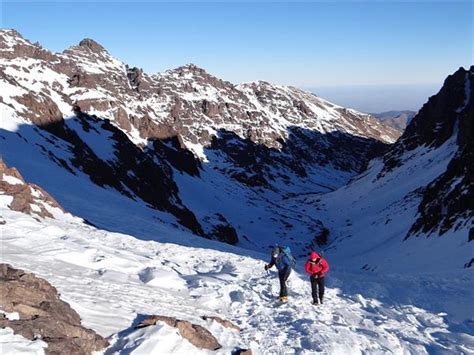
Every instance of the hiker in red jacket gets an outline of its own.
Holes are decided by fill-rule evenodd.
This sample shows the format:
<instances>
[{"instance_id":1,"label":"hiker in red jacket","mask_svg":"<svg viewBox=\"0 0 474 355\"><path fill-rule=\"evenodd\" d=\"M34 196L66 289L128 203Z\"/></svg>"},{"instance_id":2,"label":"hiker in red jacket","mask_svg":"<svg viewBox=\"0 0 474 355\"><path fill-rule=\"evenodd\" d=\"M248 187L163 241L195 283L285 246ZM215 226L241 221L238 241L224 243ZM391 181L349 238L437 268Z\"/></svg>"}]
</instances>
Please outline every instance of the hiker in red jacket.
<instances>
[{"instance_id":1,"label":"hiker in red jacket","mask_svg":"<svg viewBox=\"0 0 474 355\"><path fill-rule=\"evenodd\" d=\"M309 259L305 265L305 270L310 276L311 285L312 291L313 305L323 304L323 299L325 287L324 284L325 283L324 279L325 275L329 269L329 266L326 260L313 250L310 254ZM319 295L319 301L317 300Z\"/></svg>"}]
</instances>

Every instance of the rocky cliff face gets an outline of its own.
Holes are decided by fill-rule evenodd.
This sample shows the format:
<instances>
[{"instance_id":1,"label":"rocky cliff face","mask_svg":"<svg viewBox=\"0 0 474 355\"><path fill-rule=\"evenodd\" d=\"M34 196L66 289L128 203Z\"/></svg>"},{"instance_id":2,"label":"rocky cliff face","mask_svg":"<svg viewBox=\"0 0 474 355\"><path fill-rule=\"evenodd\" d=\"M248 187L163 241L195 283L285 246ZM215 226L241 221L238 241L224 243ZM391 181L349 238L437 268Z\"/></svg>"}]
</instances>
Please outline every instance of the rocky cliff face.
<instances>
[{"instance_id":1,"label":"rocky cliff face","mask_svg":"<svg viewBox=\"0 0 474 355\"><path fill-rule=\"evenodd\" d=\"M447 78L441 91L425 105L408 132L403 136L402 143L407 149L417 143L436 148L442 145L449 139L454 137L459 148L449 163L444 173L431 182L422 192L423 198L418 208L419 216L409 232L408 236L422 232L427 233L436 231L441 235L452 229L459 229L471 225L474 217L474 65L468 70L461 68L455 73ZM473 234L474 228L470 228Z\"/></svg>"},{"instance_id":2,"label":"rocky cliff face","mask_svg":"<svg viewBox=\"0 0 474 355\"><path fill-rule=\"evenodd\" d=\"M434 179L430 184L418 191L423 197L418 209L419 215L406 237L422 232L426 233L435 232L442 234L454 227L461 228L473 217L474 209L473 198L474 194L473 155L474 132L473 128L474 112L473 106L474 66L467 70L462 68L448 77L440 91L429 99L412 121L400 139L384 157L384 166L379 176L404 165L404 161L422 147L429 151L438 149L451 140L458 146L457 151L450 161L445 171Z\"/></svg>"}]
</instances>

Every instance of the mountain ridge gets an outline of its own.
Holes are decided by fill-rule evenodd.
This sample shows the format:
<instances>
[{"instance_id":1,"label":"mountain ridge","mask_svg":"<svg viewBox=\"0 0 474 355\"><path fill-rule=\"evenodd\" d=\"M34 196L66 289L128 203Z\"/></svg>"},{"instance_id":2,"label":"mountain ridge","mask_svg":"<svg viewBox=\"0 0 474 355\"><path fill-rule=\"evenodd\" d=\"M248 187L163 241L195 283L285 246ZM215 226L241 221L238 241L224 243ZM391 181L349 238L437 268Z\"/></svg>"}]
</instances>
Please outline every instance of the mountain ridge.
<instances>
[{"instance_id":1,"label":"mountain ridge","mask_svg":"<svg viewBox=\"0 0 474 355\"><path fill-rule=\"evenodd\" d=\"M2 89L1 109L4 117L0 131L5 145L5 160L10 165L18 167L27 179L43 186L55 196L65 209L99 227L130 232L129 225L99 215L104 210L114 211L116 219L131 218L120 206L135 206L152 226L161 221L185 228L200 236L252 246L263 231L260 223L284 240L284 230L292 230L302 249L323 228L322 223L306 213L301 224L295 223L298 214L274 202L278 195L309 189L321 191L334 190L364 168L370 158L387 148L385 142L394 140L399 133L382 125L368 115L340 107L296 88L274 85L261 81L237 85L221 80L192 64L183 66L150 76L138 68L128 66L112 57L101 45L87 38L60 53L52 53L18 36L16 32L2 31L0 35L0 82ZM238 212L243 205L255 212L244 215ZM22 157L25 152L36 158L26 162ZM138 236L153 238L147 230ZM202 202L194 197L205 191ZM83 195L92 196L90 201L83 200ZM118 201L112 207L107 200ZM300 238L301 233L311 237Z\"/></svg>"}]
</instances>

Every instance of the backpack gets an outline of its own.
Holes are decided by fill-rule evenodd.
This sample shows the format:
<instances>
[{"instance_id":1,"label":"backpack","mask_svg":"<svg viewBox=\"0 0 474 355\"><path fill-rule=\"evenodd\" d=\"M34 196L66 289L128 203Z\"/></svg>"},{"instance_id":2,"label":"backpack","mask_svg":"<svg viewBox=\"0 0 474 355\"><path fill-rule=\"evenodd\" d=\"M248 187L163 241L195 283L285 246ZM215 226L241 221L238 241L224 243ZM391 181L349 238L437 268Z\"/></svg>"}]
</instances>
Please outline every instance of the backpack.
<instances>
[{"instance_id":1,"label":"backpack","mask_svg":"<svg viewBox=\"0 0 474 355\"><path fill-rule=\"evenodd\" d=\"M286 246L287 247L281 247L282 252L286 255L290 262L293 269L296 265L296 259L292 256L290 247Z\"/></svg>"}]
</instances>

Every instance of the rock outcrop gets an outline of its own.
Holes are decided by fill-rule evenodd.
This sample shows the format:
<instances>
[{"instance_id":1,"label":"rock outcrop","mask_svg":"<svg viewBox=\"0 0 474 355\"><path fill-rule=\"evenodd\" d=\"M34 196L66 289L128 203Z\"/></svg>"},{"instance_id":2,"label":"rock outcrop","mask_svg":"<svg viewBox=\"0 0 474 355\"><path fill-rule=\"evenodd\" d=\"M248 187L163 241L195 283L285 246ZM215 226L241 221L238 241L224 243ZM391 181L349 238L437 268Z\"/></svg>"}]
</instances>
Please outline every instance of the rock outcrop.
<instances>
[{"instance_id":1,"label":"rock outcrop","mask_svg":"<svg viewBox=\"0 0 474 355\"><path fill-rule=\"evenodd\" d=\"M172 317L153 315L142 321L136 328L140 328L154 325L158 322L163 322L170 326L178 329L181 336L199 349L205 349L214 351L219 349L221 346L216 339L208 330L203 327L184 320L180 320Z\"/></svg>"},{"instance_id":2,"label":"rock outcrop","mask_svg":"<svg viewBox=\"0 0 474 355\"><path fill-rule=\"evenodd\" d=\"M60 211L65 212L64 211L57 201L48 193L36 184L26 183L21 175L16 168L9 168L1 158L0 161L0 195L10 196L12 199L8 206L12 210L33 215L34 216L42 218L53 218L52 210L57 209Z\"/></svg>"},{"instance_id":3,"label":"rock outcrop","mask_svg":"<svg viewBox=\"0 0 474 355\"><path fill-rule=\"evenodd\" d=\"M233 329L239 331L241 331L241 328L235 324L228 320L226 320L216 316L202 316L201 318L204 320L214 321L226 328Z\"/></svg>"},{"instance_id":4,"label":"rock outcrop","mask_svg":"<svg viewBox=\"0 0 474 355\"><path fill-rule=\"evenodd\" d=\"M47 343L46 353L51 355L68 354L87 354L104 349L109 345L107 341L93 331L82 326L80 317L66 302L62 301L56 289L44 279L39 278L34 275L15 268L7 264L0 264L0 309L6 312L19 312L19 320L10 320L6 318L0 318L0 328L9 327L16 333L21 335L30 340L41 339Z\"/></svg>"}]
</instances>

